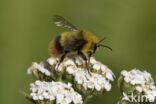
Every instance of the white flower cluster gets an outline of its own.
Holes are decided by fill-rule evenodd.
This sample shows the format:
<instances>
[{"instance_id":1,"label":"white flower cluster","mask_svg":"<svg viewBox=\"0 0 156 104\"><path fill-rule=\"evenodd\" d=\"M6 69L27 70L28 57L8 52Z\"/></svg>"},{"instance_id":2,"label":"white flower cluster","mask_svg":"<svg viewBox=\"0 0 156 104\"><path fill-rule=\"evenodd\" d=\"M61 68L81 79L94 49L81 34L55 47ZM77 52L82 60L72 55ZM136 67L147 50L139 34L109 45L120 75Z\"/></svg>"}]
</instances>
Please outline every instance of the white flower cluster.
<instances>
[{"instance_id":1,"label":"white flower cluster","mask_svg":"<svg viewBox=\"0 0 156 104\"><path fill-rule=\"evenodd\" d=\"M140 70L134 69L128 72L125 70L122 71L121 74L124 78L124 81L127 83L132 84L130 85L135 86L135 90L139 92L140 93L144 93L149 100L153 100L154 102L156 95L156 86L155 88L153 77L152 79L151 74L145 71L141 72Z\"/></svg>"},{"instance_id":2,"label":"white flower cluster","mask_svg":"<svg viewBox=\"0 0 156 104\"><path fill-rule=\"evenodd\" d=\"M65 84L61 82L44 82L44 81L42 82L38 80L34 83L32 83L30 84L31 88L30 88L32 92L30 95L32 96L32 99L36 101L37 100L45 100L56 101L56 104L68 104L72 103L77 104L81 104L83 103L82 98L82 96L76 92L75 92L71 86L73 85L69 84L71 83Z\"/></svg>"},{"instance_id":3,"label":"white flower cluster","mask_svg":"<svg viewBox=\"0 0 156 104\"><path fill-rule=\"evenodd\" d=\"M100 71L102 75L103 76L107 79L111 81L114 81L115 76L113 72L106 66L100 62L95 60L93 57L91 57L90 62L92 64L92 68L95 70Z\"/></svg>"},{"instance_id":4,"label":"white flower cluster","mask_svg":"<svg viewBox=\"0 0 156 104\"><path fill-rule=\"evenodd\" d=\"M28 68L27 73L30 74L32 73L32 70L36 70L35 69L39 71L47 76L50 76L51 74L49 70L45 68L44 67L42 64L37 64L39 63L34 62L30 68Z\"/></svg>"},{"instance_id":5,"label":"white flower cluster","mask_svg":"<svg viewBox=\"0 0 156 104\"><path fill-rule=\"evenodd\" d=\"M95 88L98 91L105 89L106 91L110 91L111 87L110 81L114 81L113 75L114 77L114 75L111 70L104 65L97 61L92 57L90 60L91 65L90 69L96 70L101 72L102 73L98 74L92 72L88 73L89 71L85 69L83 69L85 68L81 66L85 64L85 62L83 60L78 57L77 57L74 62L72 59L65 59L64 62L62 62L57 68L56 62L57 64L57 59L53 58L49 58L48 61L50 65L56 65L55 70L58 71L62 71L64 68L68 74L72 75L77 83L78 84L82 85L83 86L85 90L90 89L94 90Z\"/></svg>"}]
</instances>

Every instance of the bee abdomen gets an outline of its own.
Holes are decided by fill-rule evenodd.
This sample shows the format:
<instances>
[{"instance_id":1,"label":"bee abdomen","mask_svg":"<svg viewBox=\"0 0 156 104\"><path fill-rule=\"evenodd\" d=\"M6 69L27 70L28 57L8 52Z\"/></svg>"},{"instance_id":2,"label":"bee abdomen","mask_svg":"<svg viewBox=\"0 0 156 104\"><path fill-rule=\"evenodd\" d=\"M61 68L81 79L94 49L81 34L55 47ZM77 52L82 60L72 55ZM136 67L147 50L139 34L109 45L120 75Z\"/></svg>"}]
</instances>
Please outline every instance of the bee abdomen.
<instances>
[{"instance_id":1,"label":"bee abdomen","mask_svg":"<svg viewBox=\"0 0 156 104\"><path fill-rule=\"evenodd\" d=\"M63 47L62 47L60 42L61 36L62 35L60 35L56 37L55 42L56 49L57 49L59 53L62 53L63 51Z\"/></svg>"},{"instance_id":2,"label":"bee abdomen","mask_svg":"<svg viewBox=\"0 0 156 104\"><path fill-rule=\"evenodd\" d=\"M52 41L50 48L50 52L52 56L57 56L62 53L63 53L63 48L60 43L61 36L60 35L56 37L55 40Z\"/></svg>"}]
</instances>

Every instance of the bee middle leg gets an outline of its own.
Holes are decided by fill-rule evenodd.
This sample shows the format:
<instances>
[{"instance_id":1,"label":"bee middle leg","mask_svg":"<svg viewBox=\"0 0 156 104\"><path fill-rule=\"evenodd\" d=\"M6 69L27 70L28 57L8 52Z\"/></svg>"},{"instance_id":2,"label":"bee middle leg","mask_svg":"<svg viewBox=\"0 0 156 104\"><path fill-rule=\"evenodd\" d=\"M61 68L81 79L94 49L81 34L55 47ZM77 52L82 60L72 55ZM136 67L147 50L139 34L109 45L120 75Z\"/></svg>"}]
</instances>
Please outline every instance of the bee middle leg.
<instances>
[{"instance_id":1,"label":"bee middle leg","mask_svg":"<svg viewBox=\"0 0 156 104\"><path fill-rule=\"evenodd\" d=\"M91 73L89 69L89 64L86 56L80 51L78 51L78 55L80 55L85 61L86 67L87 69L89 74L92 75L89 73Z\"/></svg>"},{"instance_id":2,"label":"bee middle leg","mask_svg":"<svg viewBox=\"0 0 156 104\"><path fill-rule=\"evenodd\" d=\"M78 55L80 55L83 59L84 61L85 59L86 66L88 70L89 68L87 60L87 57L80 51L78 51Z\"/></svg>"}]
</instances>

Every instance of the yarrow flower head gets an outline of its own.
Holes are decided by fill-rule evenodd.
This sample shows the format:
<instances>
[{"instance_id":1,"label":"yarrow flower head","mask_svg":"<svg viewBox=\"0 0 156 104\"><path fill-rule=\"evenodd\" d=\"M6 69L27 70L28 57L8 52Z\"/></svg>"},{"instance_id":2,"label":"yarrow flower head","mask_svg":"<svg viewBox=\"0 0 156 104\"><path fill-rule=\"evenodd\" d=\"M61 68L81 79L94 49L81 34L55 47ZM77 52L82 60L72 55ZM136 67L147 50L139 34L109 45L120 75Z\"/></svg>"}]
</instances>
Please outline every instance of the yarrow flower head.
<instances>
[{"instance_id":1,"label":"yarrow flower head","mask_svg":"<svg viewBox=\"0 0 156 104\"><path fill-rule=\"evenodd\" d=\"M83 103L82 98L82 97L79 93L75 92L70 83L66 84L61 82L53 82L55 81L49 82L41 81L37 80L35 83L31 83L30 86L31 86L30 90L32 91L30 95L31 95L32 99L36 102L44 102L42 101L56 102L56 104L68 104L72 103L77 104L81 104Z\"/></svg>"},{"instance_id":2,"label":"yarrow flower head","mask_svg":"<svg viewBox=\"0 0 156 104\"><path fill-rule=\"evenodd\" d=\"M134 69L130 71L129 72L125 70L124 69L121 73L121 75L118 81L118 84L121 90L122 95L123 93L129 95L134 94L138 97L143 96L146 98L144 99L140 99L142 100L137 102L154 102L156 97L156 88L154 84L154 81L151 75L151 74L146 71L141 71L137 69ZM131 99L130 97L129 99Z\"/></svg>"},{"instance_id":3,"label":"yarrow flower head","mask_svg":"<svg viewBox=\"0 0 156 104\"><path fill-rule=\"evenodd\" d=\"M111 90L111 82L114 81L115 76L111 70L106 66L100 62L95 60L95 58L91 57L90 59L90 63L89 70L86 69L85 62L83 59L77 56L78 57L72 58L65 58L63 62L58 66L59 58L53 58L55 57L50 58L46 61L44 61L39 64L35 62L32 65L28 70L28 74L33 74L37 80L35 83L31 84L31 89L32 93L31 94L32 100L37 101L42 101L47 100L52 102L53 101L57 103L55 104L66 104L75 103L73 104L81 103L86 100L93 97L93 96L103 94L103 93ZM71 84L63 84L63 82L66 83L71 83ZM68 86L72 84L74 86ZM68 93L69 97L66 97ZM91 97L86 97L89 96ZM36 103L39 104L41 103Z\"/></svg>"},{"instance_id":4,"label":"yarrow flower head","mask_svg":"<svg viewBox=\"0 0 156 104\"><path fill-rule=\"evenodd\" d=\"M30 74L31 74L33 70L37 70L42 73L46 75L46 76L50 76L51 74L49 70L45 68L44 64L42 62L39 64L35 62L34 62L30 68L28 69L27 73Z\"/></svg>"}]
</instances>

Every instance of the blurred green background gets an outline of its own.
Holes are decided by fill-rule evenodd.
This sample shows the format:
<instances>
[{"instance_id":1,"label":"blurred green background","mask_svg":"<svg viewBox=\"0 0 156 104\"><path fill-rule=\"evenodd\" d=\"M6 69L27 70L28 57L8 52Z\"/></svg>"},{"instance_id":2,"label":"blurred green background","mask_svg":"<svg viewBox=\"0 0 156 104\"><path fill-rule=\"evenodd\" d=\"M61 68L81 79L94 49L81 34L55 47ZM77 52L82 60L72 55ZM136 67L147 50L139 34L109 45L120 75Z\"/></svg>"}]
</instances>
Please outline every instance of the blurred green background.
<instances>
[{"instance_id":1,"label":"blurred green background","mask_svg":"<svg viewBox=\"0 0 156 104\"><path fill-rule=\"evenodd\" d=\"M21 89L29 93L29 83L34 81L33 77L26 74L26 72L31 63L35 61L39 62L46 59L50 56L48 52L49 43L54 37L63 32L69 30L62 28L56 27L53 23L52 19L52 15L57 14L63 16L69 20L74 24L81 29L89 30L93 33L100 39L103 37L107 37L104 43L112 47L113 51L111 52L106 49L101 49L95 54L96 59L101 61L113 70L117 78L120 76L120 71L124 69L129 70L133 68L137 68L142 70L146 70L152 73L152 76L156 79L156 0L0 0L0 104L32 104L24 99L22 95L18 92ZM90 104L115 104L119 98L120 93L118 88L116 82L114 82L111 92L105 93L105 95L97 97L90 102Z\"/></svg>"}]
</instances>

